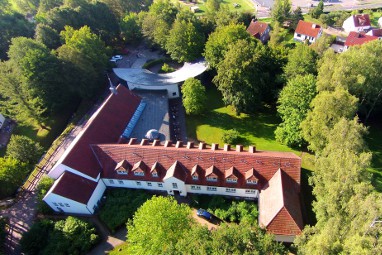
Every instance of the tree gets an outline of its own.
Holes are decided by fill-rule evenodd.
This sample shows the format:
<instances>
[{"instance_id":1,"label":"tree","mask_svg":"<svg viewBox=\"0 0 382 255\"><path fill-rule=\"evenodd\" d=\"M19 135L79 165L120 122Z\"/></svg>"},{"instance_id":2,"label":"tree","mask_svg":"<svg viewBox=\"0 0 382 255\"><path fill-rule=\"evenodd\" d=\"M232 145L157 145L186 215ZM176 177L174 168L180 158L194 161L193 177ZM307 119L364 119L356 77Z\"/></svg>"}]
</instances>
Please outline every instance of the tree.
<instances>
[{"instance_id":1,"label":"tree","mask_svg":"<svg viewBox=\"0 0 382 255\"><path fill-rule=\"evenodd\" d=\"M229 144L237 144L240 138L240 133L235 129L229 129L231 130L224 131L224 132L221 139L224 143Z\"/></svg>"},{"instance_id":2,"label":"tree","mask_svg":"<svg viewBox=\"0 0 382 255\"><path fill-rule=\"evenodd\" d=\"M44 198L46 194L53 185L54 183L54 179L51 178L46 175L44 175L41 179L37 186L36 191L37 189L37 195L38 203L37 208L39 213L45 214L49 214L53 212L53 211L49 205L43 201L43 197Z\"/></svg>"},{"instance_id":3,"label":"tree","mask_svg":"<svg viewBox=\"0 0 382 255\"><path fill-rule=\"evenodd\" d=\"M26 164L12 158L2 158L1 156L0 161L0 198L4 198L12 195L23 181L29 171L29 170Z\"/></svg>"},{"instance_id":4,"label":"tree","mask_svg":"<svg viewBox=\"0 0 382 255\"><path fill-rule=\"evenodd\" d=\"M304 16L303 18L301 7L297 7L294 11L293 9L290 19L291 23L290 22L290 27L293 31L294 30L297 28L298 23L300 20L304 20Z\"/></svg>"},{"instance_id":5,"label":"tree","mask_svg":"<svg viewBox=\"0 0 382 255\"><path fill-rule=\"evenodd\" d=\"M78 30L75 30L70 27L66 27L64 31L60 32L66 43L57 50L59 59L63 60L71 68L72 72L69 74L72 76L67 78L72 80L70 89L83 98L91 98L99 89L103 82L104 70L105 70L108 58L107 50L103 41L98 36L91 32L89 27L85 26Z\"/></svg>"},{"instance_id":6,"label":"tree","mask_svg":"<svg viewBox=\"0 0 382 255\"><path fill-rule=\"evenodd\" d=\"M203 51L205 42L204 35L200 32L198 32L195 26L190 22L176 20L173 25L172 29L170 30L168 39L166 45L167 52L170 54L171 58L180 62L187 62L192 61L200 57Z\"/></svg>"},{"instance_id":7,"label":"tree","mask_svg":"<svg viewBox=\"0 0 382 255\"><path fill-rule=\"evenodd\" d=\"M223 96L223 100L226 105L232 105L235 109L236 113L239 114L242 112L250 112L257 108L261 103L266 94L273 90L274 81L272 80L274 77L273 71L271 66L273 66L271 54L262 44L252 39L252 41L240 40L228 46L228 50L224 56L224 60L218 64L217 73L213 80L219 90Z\"/></svg>"},{"instance_id":8,"label":"tree","mask_svg":"<svg viewBox=\"0 0 382 255\"><path fill-rule=\"evenodd\" d=\"M129 254L165 254L174 248L178 240L183 238L184 234L192 225L191 212L190 208L183 204L179 204L171 197L154 197L150 200L149 200L140 207L135 214L133 220L128 222L127 227L128 230L127 241L129 245L127 249Z\"/></svg>"},{"instance_id":9,"label":"tree","mask_svg":"<svg viewBox=\"0 0 382 255\"><path fill-rule=\"evenodd\" d=\"M205 88L200 81L194 78L188 78L184 83L181 88L182 95L183 105L185 108L187 114L201 114L205 108L205 105L207 101L206 92Z\"/></svg>"},{"instance_id":10,"label":"tree","mask_svg":"<svg viewBox=\"0 0 382 255\"><path fill-rule=\"evenodd\" d=\"M308 45L304 44L297 44L296 48L290 51L288 57L288 62L284 68L284 72L287 79L295 78L298 75L302 75L311 74L315 75L317 72L316 63L317 59L317 55L314 50L311 49Z\"/></svg>"},{"instance_id":11,"label":"tree","mask_svg":"<svg viewBox=\"0 0 382 255\"><path fill-rule=\"evenodd\" d=\"M347 91L341 88L337 88L334 92L325 91L321 92L311 101L311 109L308 113L306 119L301 123L301 127L304 139L309 143L309 149L319 154L325 147L327 143L329 131L334 127L341 118L345 118L350 119L354 117L357 107L358 100Z\"/></svg>"},{"instance_id":12,"label":"tree","mask_svg":"<svg viewBox=\"0 0 382 255\"><path fill-rule=\"evenodd\" d=\"M205 46L205 50L204 55L211 68L217 68L219 64L224 58L229 46L233 44L239 40L244 40L251 41L252 39L250 35L246 30L246 29L243 25L235 24L231 24L226 26L220 27L214 32L209 36Z\"/></svg>"},{"instance_id":13,"label":"tree","mask_svg":"<svg viewBox=\"0 0 382 255\"><path fill-rule=\"evenodd\" d=\"M120 23L122 36L123 40L127 43L135 43L139 42L142 38L142 32L138 22L139 22L139 19L138 14L132 12L128 14L127 14Z\"/></svg>"},{"instance_id":14,"label":"tree","mask_svg":"<svg viewBox=\"0 0 382 255\"><path fill-rule=\"evenodd\" d=\"M50 49L56 49L61 45L60 38L58 32L49 26L42 23L40 23L36 26L35 35L35 40L38 42L42 43L47 47Z\"/></svg>"},{"instance_id":15,"label":"tree","mask_svg":"<svg viewBox=\"0 0 382 255\"><path fill-rule=\"evenodd\" d=\"M106 5L108 5L109 9L113 11L114 14L119 20L123 18L126 14L131 13L137 13L141 11L147 11L150 6L152 5L153 1L154 0L131 0L127 1L123 0L102 0Z\"/></svg>"},{"instance_id":16,"label":"tree","mask_svg":"<svg viewBox=\"0 0 382 255\"><path fill-rule=\"evenodd\" d=\"M290 16L291 7L291 3L290 0L276 0L273 5L271 13L272 21L273 23L277 22L281 24Z\"/></svg>"},{"instance_id":17,"label":"tree","mask_svg":"<svg viewBox=\"0 0 382 255\"><path fill-rule=\"evenodd\" d=\"M297 76L289 80L286 86L282 90L279 96L277 110L282 120L282 122L277 128L275 132L276 140L289 146L296 146L300 147L304 145L305 141L304 141L301 129L300 124L305 118L310 108L310 104L316 94L316 84L315 77L310 74L303 76Z\"/></svg>"},{"instance_id":18,"label":"tree","mask_svg":"<svg viewBox=\"0 0 382 255\"><path fill-rule=\"evenodd\" d=\"M319 57L322 57L326 51L326 50L330 48L331 44L335 41L335 36L328 35L324 33L314 42L314 43L309 46L316 52Z\"/></svg>"},{"instance_id":19,"label":"tree","mask_svg":"<svg viewBox=\"0 0 382 255\"><path fill-rule=\"evenodd\" d=\"M318 7L316 7L312 9L310 9L309 13L312 17L313 18L317 19L319 18L321 14L323 14L324 5L323 0L320 0L320 1L317 6Z\"/></svg>"},{"instance_id":20,"label":"tree","mask_svg":"<svg viewBox=\"0 0 382 255\"><path fill-rule=\"evenodd\" d=\"M12 135L12 136L8 145L7 144L6 156L11 157L20 161L28 164L32 164L36 162L41 156L43 152L43 148L38 143L33 141L33 140L25 136L19 135Z\"/></svg>"}]
</instances>

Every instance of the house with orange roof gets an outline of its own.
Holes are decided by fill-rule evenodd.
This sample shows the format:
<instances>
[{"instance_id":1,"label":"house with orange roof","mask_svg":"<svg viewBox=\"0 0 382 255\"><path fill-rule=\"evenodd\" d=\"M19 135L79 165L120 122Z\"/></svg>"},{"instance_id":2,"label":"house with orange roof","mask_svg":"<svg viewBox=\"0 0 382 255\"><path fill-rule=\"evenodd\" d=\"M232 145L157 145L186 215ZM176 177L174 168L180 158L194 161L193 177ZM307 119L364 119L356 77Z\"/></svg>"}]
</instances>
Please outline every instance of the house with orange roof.
<instances>
[{"instance_id":1,"label":"house with orange roof","mask_svg":"<svg viewBox=\"0 0 382 255\"><path fill-rule=\"evenodd\" d=\"M259 207L259 224L273 234L278 241L291 242L301 233L303 226L300 197L301 169L301 158L290 152L259 151L252 145L246 151L241 144L233 148L227 143L220 149L218 144L207 145L201 142L197 146L192 142L183 143L179 140L174 144L170 141L165 141L162 145L158 139L150 142L146 139L131 138L128 131L141 108L142 100L120 84L115 92L111 94L94 114L81 134L74 140L65 153L48 174L56 181L43 200L56 212L76 214L94 214L107 187L140 189L166 193L170 195L207 194L258 201Z\"/></svg>"},{"instance_id":2,"label":"house with orange roof","mask_svg":"<svg viewBox=\"0 0 382 255\"><path fill-rule=\"evenodd\" d=\"M300 20L296 28L294 35L294 40L297 41L304 42L308 41L308 43L313 43L321 36L323 31L321 26L317 24Z\"/></svg>"},{"instance_id":3,"label":"house with orange roof","mask_svg":"<svg viewBox=\"0 0 382 255\"><path fill-rule=\"evenodd\" d=\"M344 50L346 50L350 48L348 47L359 45L361 45L371 41L378 40L379 38L380 37L364 34L365 33L355 32L350 32L348 37L346 39L344 46L345 46Z\"/></svg>"}]
</instances>

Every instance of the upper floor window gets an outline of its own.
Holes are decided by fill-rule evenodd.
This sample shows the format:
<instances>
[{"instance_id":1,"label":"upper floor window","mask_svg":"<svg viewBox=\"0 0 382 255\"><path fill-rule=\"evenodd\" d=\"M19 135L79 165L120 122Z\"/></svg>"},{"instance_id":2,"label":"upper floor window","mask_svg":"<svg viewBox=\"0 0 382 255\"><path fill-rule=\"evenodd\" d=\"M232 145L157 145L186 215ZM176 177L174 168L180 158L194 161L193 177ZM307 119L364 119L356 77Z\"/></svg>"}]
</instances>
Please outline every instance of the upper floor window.
<instances>
[{"instance_id":1,"label":"upper floor window","mask_svg":"<svg viewBox=\"0 0 382 255\"><path fill-rule=\"evenodd\" d=\"M247 184L257 184L258 181L256 180L247 180L247 182L246 180Z\"/></svg>"},{"instance_id":2,"label":"upper floor window","mask_svg":"<svg viewBox=\"0 0 382 255\"><path fill-rule=\"evenodd\" d=\"M117 170L117 174L121 174L126 175L128 174L128 172L124 170Z\"/></svg>"},{"instance_id":3,"label":"upper floor window","mask_svg":"<svg viewBox=\"0 0 382 255\"><path fill-rule=\"evenodd\" d=\"M152 175L154 177L158 177L158 173L157 172L153 172Z\"/></svg>"},{"instance_id":4,"label":"upper floor window","mask_svg":"<svg viewBox=\"0 0 382 255\"><path fill-rule=\"evenodd\" d=\"M209 177L205 178L208 180L206 181L211 181L216 182L217 181L217 177L213 176L214 177Z\"/></svg>"},{"instance_id":5,"label":"upper floor window","mask_svg":"<svg viewBox=\"0 0 382 255\"><path fill-rule=\"evenodd\" d=\"M192 178L194 180L198 180L198 175L193 175Z\"/></svg>"},{"instance_id":6,"label":"upper floor window","mask_svg":"<svg viewBox=\"0 0 382 255\"><path fill-rule=\"evenodd\" d=\"M226 182L233 183L237 183L237 178L228 178L227 177Z\"/></svg>"},{"instance_id":7,"label":"upper floor window","mask_svg":"<svg viewBox=\"0 0 382 255\"><path fill-rule=\"evenodd\" d=\"M172 183L172 187L175 189L177 189L178 188L177 183Z\"/></svg>"},{"instance_id":8,"label":"upper floor window","mask_svg":"<svg viewBox=\"0 0 382 255\"><path fill-rule=\"evenodd\" d=\"M135 176L144 176L144 172L142 172L138 171L140 172L136 171L134 173Z\"/></svg>"}]
</instances>

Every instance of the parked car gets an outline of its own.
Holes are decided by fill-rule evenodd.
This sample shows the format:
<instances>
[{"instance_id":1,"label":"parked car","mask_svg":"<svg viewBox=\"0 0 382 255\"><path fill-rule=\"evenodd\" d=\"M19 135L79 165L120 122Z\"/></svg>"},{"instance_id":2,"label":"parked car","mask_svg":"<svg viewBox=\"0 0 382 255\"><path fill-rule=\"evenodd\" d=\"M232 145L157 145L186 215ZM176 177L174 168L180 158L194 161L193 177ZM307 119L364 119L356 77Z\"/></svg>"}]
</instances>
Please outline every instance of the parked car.
<instances>
[{"instance_id":1,"label":"parked car","mask_svg":"<svg viewBox=\"0 0 382 255\"><path fill-rule=\"evenodd\" d=\"M123 59L124 58L120 55L114 55L116 56L112 56L112 59L111 57L110 62L116 62Z\"/></svg>"},{"instance_id":2,"label":"parked car","mask_svg":"<svg viewBox=\"0 0 382 255\"><path fill-rule=\"evenodd\" d=\"M212 214L207 211L203 209L198 209L197 212L197 216L201 217L209 221L211 221L213 217Z\"/></svg>"}]
</instances>

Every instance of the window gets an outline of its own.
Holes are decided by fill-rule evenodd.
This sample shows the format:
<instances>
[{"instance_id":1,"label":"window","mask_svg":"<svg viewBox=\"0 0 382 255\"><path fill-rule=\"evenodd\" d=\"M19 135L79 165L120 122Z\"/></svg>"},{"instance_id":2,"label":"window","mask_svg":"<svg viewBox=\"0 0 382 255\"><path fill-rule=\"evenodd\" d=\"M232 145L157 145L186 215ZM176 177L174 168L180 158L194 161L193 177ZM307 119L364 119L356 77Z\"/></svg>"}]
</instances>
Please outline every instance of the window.
<instances>
[{"instance_id":1,"label":"window","mask_svg":"<svg viewBox=\"0 0 382 255\"><path fill-rule=\"evenodd\" d=\"M163 184L162 183L158 183L158 187L163 187Z\"/></svg>"},{"instance_id":2,"label":"window","mask_svg":"<svg viewBox=\"0 0 382 255\"><path fill-rule=\"evenodd\" d=\"M147 182L147 186L152 187L152 183L151 182Z\"/></svg>"},{"instance_id":3,"label":"window","mask_svg":"<svg viewBox=\"0 0 382 255\"><path fill-rule=\"evenodd\" d=\"M194 180L198 180L198 175L193 175L192 178Z\"/></svg>"},{"instance_id":4,"label":"window","mask_svg":"<svg viewBox=\"0 0 382 255\"><path fill-rule=\"evenodd\" d=\"M69 207L71 206L67 203L65 203L66 208L67 207Z\"/></svg>"},{"instance_id":5,"label":"window","mask_svg":"<svg viewBox=\"0 0 382 255\"><path fill-rule=\"evenodd\" d=\"M297 37L301 37L301 34L297 34Z\"/></svg>"},{"instance_id":6,"label":"window","mask_svg":"<svg viewBox=\"0 0 382 255\"><path fill-rule=\"evenodd\" d=\"M141 182L138 181L136 182L137 186L141 186Z\"/></svg>"},{"instance_id":7,"label":"window","mask_svg":"<svg viewBox=\"0 0 382 255\"><path fill-rule=\"evenodd\" d=\"M237 178L228 178L227 177L226 182L233 183L237 183Z\"/></svg>"},{"instance_id":8,"label":"window","mask_svg":"<svg viewBox=\"0 0 382 255\"><path fill-rule=\"evenodd\" d=\"M191 190L201 190L201 187L200 186L196 186L192 185L191 188Z\"/></svg>"},{"instance_id":9,"label":"window","mask_svg":"<svg viewBox=\"0 0 382 255\"><path fill-rule=\"evenodd\" d=\"M153 172L152 175L154 177L158 177L158 173L157 172Z\"/></svg>"},{"instance_id":10,"label":"window","mask_svg":"<svg viewBox=\"0 0 382 255\"><path fill-rule=\"evenodd\" d=\"M122 185L125 183L121 180L119 180L118 183Z\"/></svg>"},{"instance_id":11,"label":"window","mask_svg":"<svg viewBox=\"0 0 382 255\"><path fill-rule=\"evenodd\" d=\"M135 171L134 174L136 176L144 176L144 172L139 172Z\"/></svg>"},{"instance_id":12,"label":"window","mask_svg":"<svg viewBox=\"0 0 382 255\"><path fill-rule=\"evenodd\" d=\"M54 206L58 206L58 204L54 202L53 203Z\"/></svg>"},{"instance_id":13,"label":"window","mask_svg":"<svg viewBox=\"0 0 382 255\"><path fill-rule=\"evenodd\" d=\"M207 191L217 191L217 188L215 187L207 187Z\"/></svg>"},{"instance_id":14,"label":"window","mask_svg":"<svg viewBox=\"0 0 382 255\"><path fill-rule=\"evenodd\" d=\"M121 170L117 170L117 173L120 174L127 175L128 174L127 171Z\"/></svg>"},{"instance_id":15,"label":"window","mask_svg":"<svg viewBox=\"0 0 382 255\"><path fill-rule=\"evenodd\" d=\"M172 187L175 189L177 189L178 188L177 183L172 183Z\"/></svg>"},{"instance_id":16,"label":"window","mask_svg":"<svg viewBox=\"0 0 382 255\"><path fill-rule=\"evenodd\" d=\"M246 192L244 193L249 194L255 194L257 190L252 190L248 189L244 191Z\"/></svg>"},{"instance_id":17,"label":"window","mask_svg":"<svg viewBox=\"0 0 382 255\"><path fill-rule=\"evenodd\" d=\"M63 203L59 203L59 206L63 207L64 206Z\"/></svg>"},{"instance_id":18,"label":"window","mask_svg":"<svg viewBox=\"0 0 382 255\"><path fill-rule=\"evenodd\" d=\"M236 193L236 189L234 188L226 188L226 192L231 193Z\"/></svg>"},{"instance_id":19,"label":"window","mask_svg":"<svg viewBox=\"0 0 382 255\"><path fill-rule=\"evenodd\" d=\"M114 184L114 180L109 180L110 185L111 184Z\"/></svg>"},{"instance_id":20,"label":"window","mask_svg":"<svg viewBox=\"0 0 382 255\"><path fill-rule=\"evenodd\" d=\"M257 180L247 180L247 182L246 180L247 184L257 184Z\"/></svg>"},{"instance_id":21,"label":"window","mask_svg":"<svg viewBox=\"0 0 382 255\"><path fill-rule=\"evenodd\" d=\"M217 177L207 177L207 179L206 177L207 181L217 182L215 181L217 181Z\"/></svg>"}]
</instances>

